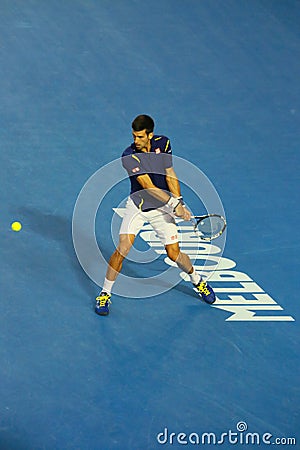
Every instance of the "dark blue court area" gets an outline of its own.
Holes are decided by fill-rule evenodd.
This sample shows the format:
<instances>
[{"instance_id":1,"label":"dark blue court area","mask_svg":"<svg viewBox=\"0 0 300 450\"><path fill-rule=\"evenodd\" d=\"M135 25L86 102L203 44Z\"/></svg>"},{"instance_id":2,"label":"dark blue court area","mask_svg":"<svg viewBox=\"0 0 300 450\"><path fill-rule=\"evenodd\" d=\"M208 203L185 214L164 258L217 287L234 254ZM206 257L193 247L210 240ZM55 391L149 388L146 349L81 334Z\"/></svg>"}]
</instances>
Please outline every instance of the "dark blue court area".
<instances>
[{"instance_id":1,"label":"dark blue court area","mask_svg":"<svg viewBox=\"0 0 300 450\"><path fill-rule=\"evenodd\" d=\"M0 100L1 208L0 415L0 450L139 450L193 448L287 448L300 449L299 326L299 279L300 1L294 0L52 0L0 0ZM161 282L165 292L142 298L143 287L133 296L119 279L108 318L94 314L94 300L100 289L80 265L72 241L72 216L77 199L85 183L101 168L100 187L112 183L95 216L95 238L104 257L108 259L115 247L110 228L115 208L120 208L129 191L129 181L115 179L116 171L104 166L117 159L132 141L131 122L140 113L152 115L156 123L155 132L170 137L174 155L187 160L202 171L219 194L228 222L226 244L219 267L211 257L204 272L217 293L218 300L212 307L200 301L190 285L178 275L178 283L168 289L168 274ZM146 280L168 269L163 252L151 263L125 262L123 275L145 279L145 289L152 285ZM103 268L88 252L92 237L84 227L80 230L89 269L104 280ZM206 211L185 180L181 180L184 198L199 214ZM136 250L150 255L154 250L143 234L136 239ZM20 221L21 231L12 231L11 222ZM206 187L199 182L200 193Z\"/></svg>"}]
</instances>

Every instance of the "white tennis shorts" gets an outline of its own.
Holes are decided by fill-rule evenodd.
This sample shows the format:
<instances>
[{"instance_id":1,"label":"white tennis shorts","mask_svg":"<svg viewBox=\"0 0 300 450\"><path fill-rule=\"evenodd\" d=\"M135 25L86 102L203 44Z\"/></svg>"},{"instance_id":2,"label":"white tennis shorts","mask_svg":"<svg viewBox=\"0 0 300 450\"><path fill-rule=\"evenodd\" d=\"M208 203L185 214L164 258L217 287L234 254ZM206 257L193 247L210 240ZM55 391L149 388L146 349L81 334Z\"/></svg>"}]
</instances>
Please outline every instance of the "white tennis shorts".
<instances>
[{"instance_id":1,"label":"white tennis shorts","mask_svg":"<svg viewBox=\"0 0 300 450\"><path fill-rule=\"evenodd\" d=\"M120 229L119 234L133 234L136 236L142 228L145 223L149 223L152 227L164 246L178 242L178 232L175 220L173 217L162 209L157 209L144 212L138 209L130 197L127 200L125 211Z\"/></svg>"}]
</instances>

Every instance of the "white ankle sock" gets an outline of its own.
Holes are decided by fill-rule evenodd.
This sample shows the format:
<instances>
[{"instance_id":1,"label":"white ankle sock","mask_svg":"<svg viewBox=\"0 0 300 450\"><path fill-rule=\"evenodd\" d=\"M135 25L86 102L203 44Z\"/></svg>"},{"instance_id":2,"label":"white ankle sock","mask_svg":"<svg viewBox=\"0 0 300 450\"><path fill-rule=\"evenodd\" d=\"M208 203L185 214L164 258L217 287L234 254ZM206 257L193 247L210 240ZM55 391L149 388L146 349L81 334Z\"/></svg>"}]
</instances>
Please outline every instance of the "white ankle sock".
<instances>
[{"instance_id":1,"label":"white ankle sock","mask_svg":"<svg viewBox=\"0 0 300 450\"><path fill-rule=\"evenodd\" d=\"M191 282L196 285L200 282L202 278L200 274L197 273L194 267L193 268L193 272L189 274Z\"/></svg>"},{"instance_id":2,"label":"white ankle sock","mask_svg":"<svg viewBox=\"0 0 300 450\"><path fill-rule=\"evenodd\" d=\"M102 291L107 293L110 294L114 283L116 281L111 281L106 278L105 278L103 286Z\"/></svg>"}]
</instances>

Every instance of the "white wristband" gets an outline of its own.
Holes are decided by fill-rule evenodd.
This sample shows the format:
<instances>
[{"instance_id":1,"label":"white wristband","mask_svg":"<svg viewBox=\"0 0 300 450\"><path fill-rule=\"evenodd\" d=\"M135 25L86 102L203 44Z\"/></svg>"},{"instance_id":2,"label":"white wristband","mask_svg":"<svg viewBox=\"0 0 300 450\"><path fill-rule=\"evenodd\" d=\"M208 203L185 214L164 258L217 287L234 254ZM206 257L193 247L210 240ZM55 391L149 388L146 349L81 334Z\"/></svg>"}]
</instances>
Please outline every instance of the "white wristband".
<instances>
[{"instance_id":1,"label":"white wristband","mask_svg":"<svg viewBox=\"0 0 300 450\"><path fill-rule=\"evenodd\" d=\"M183 207L184 206L185 206L183 199L183 197L181 196L175 198L178 199Z\"/></svg>"},{"instance_id":2,"label":"white wristband","mask_svg":"<svg viewBox=\"0 0 300 450\"><path fill-rule=\"evenodd\" d=\"M179 198L171 197L170 198L166 204L166 205L172 209L172 211L176 211L175 210L177 207L181 202L180 197Z\"/></svg>"}]
</instances>

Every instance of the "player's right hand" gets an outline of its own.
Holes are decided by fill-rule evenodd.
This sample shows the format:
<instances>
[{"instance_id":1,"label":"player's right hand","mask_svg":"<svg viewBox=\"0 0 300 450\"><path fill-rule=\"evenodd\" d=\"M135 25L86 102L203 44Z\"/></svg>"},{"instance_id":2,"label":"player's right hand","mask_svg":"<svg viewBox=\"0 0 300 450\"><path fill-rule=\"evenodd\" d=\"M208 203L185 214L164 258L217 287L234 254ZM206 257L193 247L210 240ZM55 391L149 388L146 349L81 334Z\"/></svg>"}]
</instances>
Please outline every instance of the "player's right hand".
<instances>
[{"instance_id":1,"label":"player's right hand","mask_svg":"<svg viewBox=\"0 0 300 450\"><path fill-rule=\"evenodd\" d=\"M185 221L189 221L191 218L191 212L185 207L180 203L177 207L176 207L174 212L176 216L181 218L185 220Z\"/></svg>"}]
</instances>

